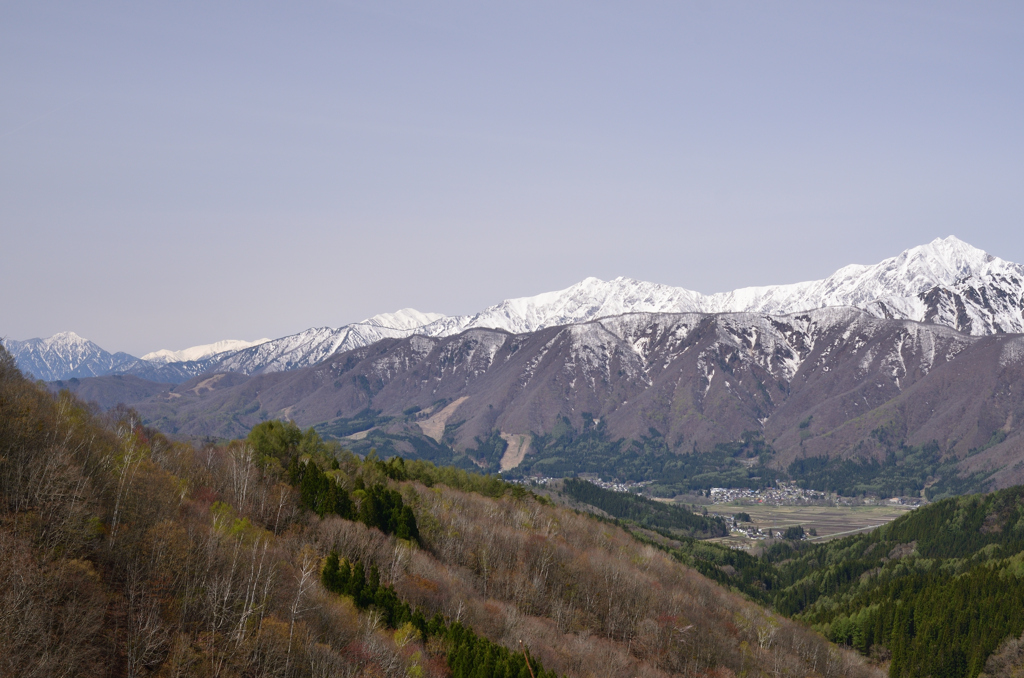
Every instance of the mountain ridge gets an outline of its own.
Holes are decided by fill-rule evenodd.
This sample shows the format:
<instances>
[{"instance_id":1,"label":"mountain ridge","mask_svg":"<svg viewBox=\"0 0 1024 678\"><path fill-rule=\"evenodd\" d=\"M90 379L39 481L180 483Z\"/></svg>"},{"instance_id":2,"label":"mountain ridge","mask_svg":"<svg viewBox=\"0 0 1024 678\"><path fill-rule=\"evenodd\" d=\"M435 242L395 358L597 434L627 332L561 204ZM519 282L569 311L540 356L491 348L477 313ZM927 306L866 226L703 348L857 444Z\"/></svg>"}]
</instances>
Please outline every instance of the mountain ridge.
<instances>
[{"instance_id":1,"label":"mountain ridge","mask_svg":"<svg viewBox=\"0 0 1024 678\"><path fill-rule=\"evenodd\" d=\"M908 250L874 265L847 265L825 279L782 285L750 287L708 295L681 288L620 277L608 282L591 277L564 290L527 297L505 300L475 315L445 318L423 328L422 333L434 336L448 335L457 328L488 327L523 332L629 312L722 313L754 312L788 314L833 306L855 306L877 316L945 324L970 334L1011 333L1024 332L1024 266L1004 261L951 236ZM952 297L967 297L979 308L964 309L965 317L949 309ZM997 282L1014 289L1009 292L999 287L999 294L986 294ZM988 295L1006 302L995 310Z\"/></svg>"},{"instance_id":2,"label":"mountain ridge","mask_svg":"<svg viewBox=\"0 0 1024 678\"><path fill-rule=\"evenodd\" d=\"M439 337L451 336L472 328L502 329L514 333L532 332L547 327L572 324L633 312L678 313L725 313L752 312L786 314L832 306L856 306L878 318L903 319L949 326L972 335L1024 332L1024 266L999 259L952 236L910 249L874 265L848 265L824 280L774 286L752 287L707 296L687 289L619 277L609 282L590 277L566 289L528 297L508 299L469 316L443 316L418 327L387 328L367 320L334 330L329 350L311 341L303 354L301 334L276 340L287 349L229 357L210 368L256 374L310 364L334 352L357 348L386 337L392 338L417 334Z\"/></svg>"},{"instance_id":3,"label":"mountain ridge","mask_svg":"<svg viewBox=\"0 0 1024 678\"><path fill-rule=\"evenodd\" d=\"M46 380L119 373L178 384L205 372L229 371L251 374L285 371L311 365L336 352L355 349L389 338L402 338L417 334L435 337L452 336L471 328L501 329L516 334L636 312L667 313L728 313L751 312L784 315L827 307L854 306L878 318L915 321L947 326L973 336L1024 332L1024 266L1001 259L950 236L905 251L874 265L847 265L825 279L783 285L750 287L708 295L681 288L620 277L608 282L590 277L565 289L527 297L507 299L472 315L448 316L406 308L339 327L318 327L233 350L210 352L216 344L148 354L141 359L119 353L115 360L97 352L91 373L52 369L48 365L72 365L75 359L54 357L44 359L28 350L24 361L19 357L26 342L7 342L22 368ZM170 356L192 359L168 362Z\"/></svg>"}]
</instances>

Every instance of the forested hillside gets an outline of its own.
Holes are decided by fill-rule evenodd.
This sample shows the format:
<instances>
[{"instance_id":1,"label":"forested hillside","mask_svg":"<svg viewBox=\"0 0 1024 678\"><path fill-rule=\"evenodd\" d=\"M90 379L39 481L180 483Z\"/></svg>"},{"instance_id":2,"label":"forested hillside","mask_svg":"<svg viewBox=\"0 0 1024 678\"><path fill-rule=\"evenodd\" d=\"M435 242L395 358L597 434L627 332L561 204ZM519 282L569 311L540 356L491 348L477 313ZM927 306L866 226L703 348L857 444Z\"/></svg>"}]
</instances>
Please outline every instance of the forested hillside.
<instances>
[{"instance_id":1,"label":"forested hillside","mask_svg":"<svg viewBox=\"0 0 1024 678\"><path fill-rule=\"evenodd\" d=\"M641 527L655 530L667 536L718 537L727 535L728 531L724 519L717 517L700 516L682 506L657 502L645 497L604 489L584 480L569 478L562 482L562 492L571 498L599 509L614 518L628 521Z\"/></svg>"},{"instance_id":2,"label":"forested hillside","mask_svg":"<svg viewBox=\"0 0 1024 678\"><path fill-rule=\"evenodd\" d=\"M501 481L424 463L358 459L286 424L267 424L246 441L200 447L174 442L143 426L129 409L100 414L66 393L54 396L22 377L7 354L0 352L0 628L0 674L23 676L488 676L559 675L713 676L762 675L869 676L874 672L853 654L830 646L821 636L723 590L663 551L641 544L613 525L555 507Z\"/></svg>"}]
</instances>

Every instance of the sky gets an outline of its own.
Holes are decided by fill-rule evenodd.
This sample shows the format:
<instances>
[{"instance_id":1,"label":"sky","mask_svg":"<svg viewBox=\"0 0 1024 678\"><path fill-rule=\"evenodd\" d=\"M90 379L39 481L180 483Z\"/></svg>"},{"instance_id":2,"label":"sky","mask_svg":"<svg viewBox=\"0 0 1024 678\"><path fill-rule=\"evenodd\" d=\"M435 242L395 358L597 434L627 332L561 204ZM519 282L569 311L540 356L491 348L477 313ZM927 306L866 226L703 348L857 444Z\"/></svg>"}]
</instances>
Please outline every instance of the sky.
<instances>
[{"instance_id":1,"label":"sky","mask_svg":"<svg viewBox=\"0 0 1024 678\"><path fill-rule=\"evenodd\" d=\"M108 350L140 354L222 340L285 336L313 326L337 326L404 307L448 314L470 313L505 299L565 288L585 278L624 276L711 293L742 287L820 279L848 263L871 263L950 234L1007 260L1024 261L1024 3L859 2L377 2L0 2L0 336L21 340L71 329Z\"/></svg>"}]
</instances>

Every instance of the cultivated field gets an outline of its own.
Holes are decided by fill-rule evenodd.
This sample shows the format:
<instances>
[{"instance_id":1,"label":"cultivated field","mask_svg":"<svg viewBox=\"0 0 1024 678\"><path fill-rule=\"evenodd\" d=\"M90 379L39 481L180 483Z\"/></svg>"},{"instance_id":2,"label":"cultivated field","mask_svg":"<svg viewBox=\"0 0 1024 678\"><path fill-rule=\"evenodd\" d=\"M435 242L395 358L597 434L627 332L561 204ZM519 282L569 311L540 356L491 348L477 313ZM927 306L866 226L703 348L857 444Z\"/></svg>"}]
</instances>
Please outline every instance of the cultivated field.
<instances>
[{"instance_id":1,"label":"cultivated field","mask_svg":"<svg viewBox=\"0 0 1024 678\"><path fill-rule=\"evenodd\" d=\"M815 541L823 541L876 528L903 515L914 507L896 505L835 507L823 506L788 506L742 505L725 503L708 507L710 513L727 516L742 512L748 513L756 527L764 531L769 529L776 531L800 524L807 531L816 530L818 537L808 537ZM755 545L763 545L763 540L753 540L744 536L731 535L713 541L729 545L748 548Z\"/></svg>"}]
</instances>

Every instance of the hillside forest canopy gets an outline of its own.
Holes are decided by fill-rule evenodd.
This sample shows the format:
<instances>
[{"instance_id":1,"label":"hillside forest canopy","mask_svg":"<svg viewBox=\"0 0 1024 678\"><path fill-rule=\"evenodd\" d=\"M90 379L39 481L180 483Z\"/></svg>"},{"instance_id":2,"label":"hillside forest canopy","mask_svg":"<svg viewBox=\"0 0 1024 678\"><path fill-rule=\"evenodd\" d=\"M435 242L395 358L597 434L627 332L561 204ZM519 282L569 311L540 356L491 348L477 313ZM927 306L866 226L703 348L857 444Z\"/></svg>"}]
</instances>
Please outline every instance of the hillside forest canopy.
<instances>
[{"instance_id":1,"label":"hillside forest canopy","mask_svg":"<svg viewBox=\"0 0 1024 678\"><path fill-rule=\"evenodd\" d=\"M169 440L125 407L103 412L65 392L55 394L23 377L8 354L0 350L0 634L0 674L23 676L523 676L618 675L726 675L875 676L880 670L855 652L830 643L820 634L715 583L662 548L639 541L621 526L557 506L501 479L419 461L357 456L307 430L298 432L287 422L270 423L247 440L200 444Z\"/></svg>"}]
</instances>

